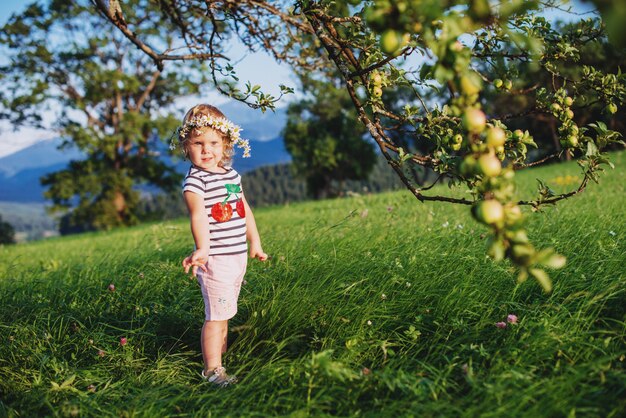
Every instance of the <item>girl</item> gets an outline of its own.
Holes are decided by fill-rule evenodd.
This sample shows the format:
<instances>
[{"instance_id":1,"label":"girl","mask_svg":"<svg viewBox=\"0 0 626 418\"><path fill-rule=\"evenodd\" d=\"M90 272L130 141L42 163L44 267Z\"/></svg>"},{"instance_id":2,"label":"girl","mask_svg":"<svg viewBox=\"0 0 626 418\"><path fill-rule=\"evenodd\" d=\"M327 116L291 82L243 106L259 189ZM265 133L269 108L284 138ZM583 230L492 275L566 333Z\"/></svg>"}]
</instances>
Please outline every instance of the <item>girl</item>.
<instances>
[{"instance_id":1,"label":"girl","mask_svg":"<svg viewBox=\"0 0 626 418\"><path fill-rule=\"evenodd\" d=\"M237 300L247 264L248 241L250 257L265 261L268 256L263 250L253 214L241 190L241 177L230 165L234 144L244 149L244 158L249 156L248 141L241 139L239 133L241 129L226 118L220 110L211 105L201 104L189 109L173 140L173 147L179 146L192 164L183 182L183 194L190 216L191 230L195 243L195 250L181 262L187 274L190 269L197 278L203 295L205 307L205 320L201 334L201 342L204 364L202 377L219 386L225 386L236 381L235 376L228 376L222 364L222 354L226 352L228 321L237 313Z\"/></svg>"}]
</instances>

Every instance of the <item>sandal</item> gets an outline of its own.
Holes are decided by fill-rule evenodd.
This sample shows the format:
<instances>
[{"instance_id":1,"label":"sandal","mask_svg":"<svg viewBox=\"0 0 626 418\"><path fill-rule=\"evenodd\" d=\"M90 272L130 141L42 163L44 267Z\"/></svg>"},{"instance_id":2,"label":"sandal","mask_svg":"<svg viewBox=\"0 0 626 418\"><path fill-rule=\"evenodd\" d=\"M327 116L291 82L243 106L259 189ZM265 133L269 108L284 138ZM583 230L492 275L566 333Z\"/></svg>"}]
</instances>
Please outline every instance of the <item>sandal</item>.
<instances>
[{"instance_id":1,"label":"sandal","mask_svg":"<svg viewBox=\"0 0 626 418\"><path fill-rule=\"evenodd\" d=\"M226 372L225 368L220 366L214 369L213 371L206 374L204 370L201 371L202 378L206 380L211 383L215 384L221 387L225 387L238 381L235 376L229 376Z\"/></svg>"}]
</instances>

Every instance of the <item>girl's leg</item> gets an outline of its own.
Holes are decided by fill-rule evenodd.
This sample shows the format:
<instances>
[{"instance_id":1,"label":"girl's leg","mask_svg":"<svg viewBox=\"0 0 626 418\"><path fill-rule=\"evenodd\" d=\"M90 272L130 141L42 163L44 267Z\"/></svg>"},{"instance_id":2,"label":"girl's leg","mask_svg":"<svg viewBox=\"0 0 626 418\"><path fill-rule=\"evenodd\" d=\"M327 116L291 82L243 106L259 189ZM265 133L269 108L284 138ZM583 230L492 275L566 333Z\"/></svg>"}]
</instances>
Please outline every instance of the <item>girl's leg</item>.
<instances>
[{"instance_id":1,"label":"girl's leg","mask_svg":"<svg viewBox=\"0 0 626 418\"><path fill-rule=\"evenodd\" d=\"M223 330L223 337L222 354L226 353L227 349L227 343L228 325L228 321L224 321L226 322L224 327Z\"/></svg>"},{"instance_id":2,"label":"girl's leg","mask_svg":"<svg viewBox=\"0 0 626 418\"><path fill-rule=\"evenodd\" d=\"M218 367L222 367L222 354L225 350L225 336L227 332L227 320L221 321L205 321L202 329L201 338L201 344L204 362L205 364L205 373L211 371Z\"/></svg>"}]
</instances>

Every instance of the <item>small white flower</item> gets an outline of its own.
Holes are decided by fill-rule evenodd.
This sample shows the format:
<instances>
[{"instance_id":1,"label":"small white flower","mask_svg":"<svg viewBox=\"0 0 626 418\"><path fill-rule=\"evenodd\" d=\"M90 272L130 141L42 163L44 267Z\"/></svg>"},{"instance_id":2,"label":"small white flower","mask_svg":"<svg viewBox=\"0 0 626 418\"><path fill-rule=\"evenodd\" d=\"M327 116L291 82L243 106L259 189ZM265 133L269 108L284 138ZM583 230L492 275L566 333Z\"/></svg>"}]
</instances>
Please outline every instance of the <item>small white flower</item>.
<instances>
[{"instance_id":1,"label":"small white flower","mask_svg":"<svg viewBox=\"0 0 626 418\"><path fill-rule=\"evenodd\" d=\"M610 232L609 230L609 235L614 236L618 235L615 233L617 232L615 232L611 230Z\"/></svg>"},{"instance_id":2,"label":"small white flower","mask_svg":"<svg viewBox=\"0 0 626 418\"><path fill-rule=\"evenodd\" d=\"M202 127L210 127L219 131L228 136L233 143L243 150L243 157L250 157L250 148L249 141L240 138L240 133L242 129L231 121L224 118L216 118L212 116L203 115L193 117L175 131L175 134L170 143L170 149L173 150L180 146L180 141L184 140L191 130L198 135L202 134Z\"/></svg>"},{"instance_id":3,"label":"small white flower","mask_svg":"<svg viewBox=\"0 0 626 418\"><path fill-rule=\"evenodd\" d=\"M447 221L443 223L442 226L443 227L445 228L449 226L449 222Z\"/></svg>"},{"instance_id":4,"label":"small white flower","mask_svg":"<svg viewBox=\"0 0 626 418\"><path fill-rule=\"evenodd\" d=\"M460 230L461 229L463 229L463 225L462 224L458 224L457 223L456 228Z\"/></svg>"},{"instance_id":5,"label":"small white flower","mask_svg":"<svg viewBox=\"0 0 626 418\"><path fill-rule=\"evenodd\" d=\"M386 300L387 298L386 294L383 293L381 296L382 301L383 300Z\"/></svg>"},{"instance_id":6,"label":"small white flower","mask_svg":"<svg viewBox=\"0 0 626 418\"><path fill-rule=\"evenodd\" d=\"M372 321L370 320L368 320L367 323L367 325L371 326L372 325Z\"/></svg>"}]
</instances>

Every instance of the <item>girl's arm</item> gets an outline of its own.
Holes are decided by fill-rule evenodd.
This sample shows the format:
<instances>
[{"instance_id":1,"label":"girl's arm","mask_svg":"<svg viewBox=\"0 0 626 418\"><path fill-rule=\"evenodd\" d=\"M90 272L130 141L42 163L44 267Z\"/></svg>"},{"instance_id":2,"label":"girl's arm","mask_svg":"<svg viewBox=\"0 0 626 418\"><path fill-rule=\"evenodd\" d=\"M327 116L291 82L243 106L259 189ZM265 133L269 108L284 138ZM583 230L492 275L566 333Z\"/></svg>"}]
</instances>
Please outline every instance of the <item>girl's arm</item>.
<instances>
[{"instance_id":1,"label":"girl's arm","mask_svg":"<svg viewBox=\"0 0 626 418\"><path fill-rule=\"evenodd\" d=\"M190 255L184 259L182 263L186 273L191 269L195 277L198 267L206 271L205 265L208 261L210 242L210 228L209 219L204 206L204 200L203 196L192 192L184 192L183 196L189 212L191 230L194 240L197 249Z\"/></svg>"},{"instance_id":2,"label":"girl's arm","mask_svg":"<svg viewBox=\"0 0 626 418\"><path fill-rule=\"evenodd\" d=\"M254 216L251 209L244 196L242 195L246 216L246 222L247 232L246 237L250 244L249 254L251 258L257 258L261 261L267 261L268 255L263 251L260 238L256 224Z\"/></svg>"}]
</instances>

